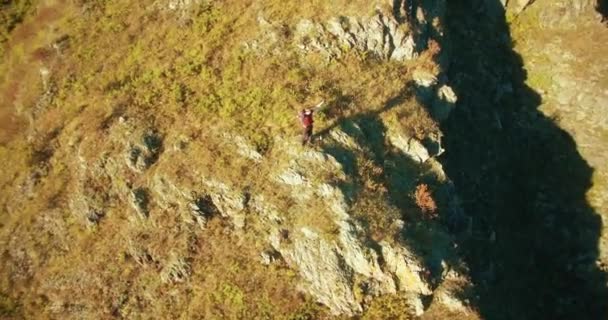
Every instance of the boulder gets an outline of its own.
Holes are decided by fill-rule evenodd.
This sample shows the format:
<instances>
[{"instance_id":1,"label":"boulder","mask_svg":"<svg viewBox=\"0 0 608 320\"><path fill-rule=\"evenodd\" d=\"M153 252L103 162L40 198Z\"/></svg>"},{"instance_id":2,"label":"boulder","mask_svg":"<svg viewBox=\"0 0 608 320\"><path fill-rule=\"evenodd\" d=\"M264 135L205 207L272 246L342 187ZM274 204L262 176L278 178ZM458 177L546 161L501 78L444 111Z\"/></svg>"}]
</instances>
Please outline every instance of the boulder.
<instances>
[{"instance_id":1,"label":"boulder","mask_svg":"<svg viewBox=\"0 0 608 320\"><path fill-rule=\"evenodd\" d=\"M431 157L428 150L422 143L422 142L412 137L406 136L402 134L389 134L388 138L391 144L408 157L412 160L419 163L423 163Z\"/></svg>"},{"instance_id":2,"label":"boulder","mask_svg":"<svg viewBox=\"0 0 608 320\"><path fill-rule=\"evenodd\" d=\"M450 114L455 107L457 101L457 97L452 88L446 85L442 85L438 90L434 101L431 107L432 114L435 119L440 122L446 121Z\"/></svg>"},{"instance_id":3,"label":"boulder","mask_svg":"<svg viewBox=\"0 0 608 320\"><path fill-rule=\"evenodd\" d=\"M321 238L319 234L306 228L301 228L293 237L293 244L290 249L278 248L288 264L299 270L300 275L305 281L305 288L321 303L329 307L332 313L350 316L361 312L362 308L357 300L353 291L353 269L345 265L335 246Z\"/></svg>"},{"instance_id":4,"label":"boulder","mask_svg":"<svg viewBox=\"0 0 608 320\"><path fill-rule=\"evenodd\" d=\"M400 61L410 60L416 58L416 45L414 41L414 37L410 34L406 36L402 36L399 34L397 34L395 40L395 48L390 58L393 60Z\"/></svg>"}]
</instances>

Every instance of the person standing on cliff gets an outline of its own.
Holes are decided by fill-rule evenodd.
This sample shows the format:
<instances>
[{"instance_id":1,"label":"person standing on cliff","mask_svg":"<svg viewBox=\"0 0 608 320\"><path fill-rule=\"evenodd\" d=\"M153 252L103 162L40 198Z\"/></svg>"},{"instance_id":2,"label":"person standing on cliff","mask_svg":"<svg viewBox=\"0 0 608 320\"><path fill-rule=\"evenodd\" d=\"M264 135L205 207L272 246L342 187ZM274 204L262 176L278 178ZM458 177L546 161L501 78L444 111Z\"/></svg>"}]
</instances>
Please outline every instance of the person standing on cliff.
<instances>
[{"instance_id":1,"label":"person standing on cliff","mask_svg":"<svg viewBox=\"0 0 608 320\"><path fill-rule=\"evenodd\" d=\"M298 116L302 125L302 147L312 142L313 130L314 121L313 117L314 113L323 107L324 101L322 101L313 108L306 108L301 110Z\"/></svg>"}]
</instances>

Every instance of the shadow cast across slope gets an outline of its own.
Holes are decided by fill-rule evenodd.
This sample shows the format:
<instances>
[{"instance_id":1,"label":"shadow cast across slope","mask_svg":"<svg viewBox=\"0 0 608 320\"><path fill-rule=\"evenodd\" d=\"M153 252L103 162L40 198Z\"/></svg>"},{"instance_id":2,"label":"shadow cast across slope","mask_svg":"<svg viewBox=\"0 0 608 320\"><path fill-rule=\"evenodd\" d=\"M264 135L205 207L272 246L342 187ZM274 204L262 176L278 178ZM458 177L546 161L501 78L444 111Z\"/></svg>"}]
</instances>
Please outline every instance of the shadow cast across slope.
<instances>
[{"instance_id":1,"label":"shadow cast across slope","mask_svg":"<svg viewBox=\"0 0 608 320\"><path fill-rule=\"evenodd\" d=\"M538 110L542 97L525 83L527 76L522 59L514 50L504 12L492 16L487 8L499 5L499 0L476 1L448 1L447 29L451 48L451 63L448 74L459 97L458 106L442 127L445 137L446 152L441 159L463 200L464 208L473 221L472 233L458 237L461 253L471 269L471 275L479 301L478 309L484 319L608 319L608 292L605 273L597 266L598 244L602 226L600 217L586 201L586 192L590 188L593 170L581 156L572 137Z\"/></svg>"},{"instance_id":2,"label":"shadow cast across slope","mask_svg":"<svg viewBox=\"0 0 608 320\"><path fill-rule=\"evenodd\" d=\"M316 137L331 136L331 132L337 129L353 139L360 150L356 151L332 139L321 140L320 147L324 152L331 155L341 164L349 178L347 183L342 183L337 185L352 204L361 199L362 192L368 192L363 198L375 198L378 202L386 201L395 212L382 212L374 213L366 212L362 215L355 215L355 219L371 234L367 245L376 250L381 257L381 251L376 242L391 237L395 241L404 245L421 260L425 269L425 277L433 290L441 284L445 265L465 274L453 249L453 243L447 232L454 219L445 213L433 219L422 211L412 196L419 184L428 185L441 212L446 212L451 194L450 190L451 184L447 185L428 164L416 161L391 144L387 137L390 133L381 115L417 97L413 82L408 82L401 91L385 101L379 109L358 113L339 120L315 134ZM362 177L361 172L367 171L365 161L371 161L376 169L381 169L377 175ZM395 217L406 222L398 234L393 234L390 225ZM381 185L382 192L369 187L370 183ZM426 296L423 303L428 307L433 297ZM364 157L357 153L364 153Z\"/></svg>"},{"instance_id":3,"label":"shadow cast across slope","mask_svg":"<svg viewBox=\"0 0 608 320\"><path fill-rule=\"evenodd\" d=\"M608 0L598 0L597 3L596 8L597 12L601 14L604 22L605 21L608 20Z\"/></svg>"}]
</instances>

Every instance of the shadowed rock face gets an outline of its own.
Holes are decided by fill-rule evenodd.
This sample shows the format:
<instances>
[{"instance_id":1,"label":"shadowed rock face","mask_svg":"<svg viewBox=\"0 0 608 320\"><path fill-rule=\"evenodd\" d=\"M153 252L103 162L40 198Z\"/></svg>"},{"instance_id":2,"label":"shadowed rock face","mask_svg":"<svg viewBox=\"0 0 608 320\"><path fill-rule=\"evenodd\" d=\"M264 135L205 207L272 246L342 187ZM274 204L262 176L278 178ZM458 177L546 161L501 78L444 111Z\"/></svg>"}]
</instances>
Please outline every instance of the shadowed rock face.
<instances>
[{"instance_id":1,"label":"shadowed rock face","mask_svg":"<svg viewBox=\"0 0 608 320\"><path fill-rule=\"evenodd\" d=\"M481 316L488 319L571 319L575 318L604 319L608 316L608 294L605 269L601 268L598 246L603 220L588 201L587 195L594 170L579 152L579 147L571 135L538 110L544 97L524 82L535 74L527 74L520 56L513 50L509 30L502 14L492 19L476 1L455 2L448 3L448 27L455 57L449 71L451 81L459 97L456 109L442 128L445 134L445 168L463 198L465 211L473 218L472 238L462 239L461 246L465 259L471 268L473 282L480 297L479 305ZM587 8L590 1L570 2L572 15ZM528 10L541 9L542 1L536 1ZM546 6L549 11L560 8L560 4Z\"/></svg>"},{"instance_id":2,"label":"shadowed rock face","mask_svg":"<svg viewBox=\"0 0 608 320\"><path fill-rule=\"evenodd\" d=\"M602 22L606 21L606 20L608 17L608 1L604 0L598 0L596 7L597 12L602 15Z\"/></svg>"},{"instance_id":3,"label":"shadowed rock face","mask_svg":"<svg viewBox=\"0 0 608 320\"><path fill-rule=\"evenodd\" d=\"M581 155L594 170L592 176L592 184L586 194L586 198L593 209L602 216L603 222L608 218L608 145L607 141L608 131L608 58L596 43L604 43L608 41L608 30L594 9L594 3L582 2L574 2L561 8L569 12L564 16L568 19L568 23L560 23L547 28L534 19L536 12L543 12L550 9L549 3L540 2L522 13L515 24L520 26L514 36L516 40L526 36L519 29L539 30L542 26L542 32L552 36L547 40L535 39L528 41L516 41L518 50L524 58L525 66L532 78L531 84L537 87L543 98L540 111L558 122L559 126L571 134ZM604 222L599 242L599 257L598 262L605 270L608 259L608 228ZM601 9L599 0L596 9Z\"/></svg>"}]
</instances>

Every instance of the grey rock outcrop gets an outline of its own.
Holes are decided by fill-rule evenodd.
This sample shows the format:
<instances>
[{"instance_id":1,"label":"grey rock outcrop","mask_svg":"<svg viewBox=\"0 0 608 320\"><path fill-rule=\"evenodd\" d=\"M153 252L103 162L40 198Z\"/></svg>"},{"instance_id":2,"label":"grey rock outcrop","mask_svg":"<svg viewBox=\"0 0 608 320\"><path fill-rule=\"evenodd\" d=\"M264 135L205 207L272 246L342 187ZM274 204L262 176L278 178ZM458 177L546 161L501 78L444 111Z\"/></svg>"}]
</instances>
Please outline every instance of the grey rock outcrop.
<instances>
[{"instance_id":1,"label":"grey rock outcrop","mask_svg":"<svg viewBox=\"0 0 608 320\"><path fill-rule=\"evenodd\" d=\"M414 161L419 163L423 163L427 161L431 156L429 152L425 146L418 139L401 134L397 133L392 133L388 135L390 143L394 146L404 154Z\"/></svg>"},{"instance_id":2,"label":"grey rock outcrop","mask_svg":"<svg viewBox=\"0 0 608 320\"><path fill-rule=\"evenodd\" d=\"M354 315L360 312L366 299L380 295L398 293L406 297L415 314L421 315L424 311L423 298L433 294L431 286L423 276L426 269L423 262L403 243L375 242L364 235L362 226L349 215L351 209L342 190L326 183L318 176L329 175L344 177L343 166L331 156L317 151L293 152L292 147L286 146L287 150L283 154L291 154L292 160L279 169L276 181L292 189L292 198L295 203L294 211L299 212L297 207L305 208L312 199L316 202L322 202L325 210L298 213L302 215L327 216L335 226L335 231L329 234L320 230L318 225L305 225L290 229L287 239L282 231L284 227L270 219L266 219L269 223L269 242L278 253L285 259L286 263L298 271L304 281L302 288L337 314ZM338 137L337 141L357 151L360 147L353 148L354 141L341 132L329 135ZM274 216L268 205L257 205L262 216ZM403 222L395 221L395 224L403 226Z\"/></svg>"},{"instance_id":3,"label":"grey rock outcrop","mask_svg":"<svg viewBox=\"0 0 608 320\"><path fill-rule=\"evenodd\" d=\"M301 289L328 308L333 314L350 316L359 315L372 298L387 294L398 294L405 297L416 315L423 314L425 307L423 301L433 297L437 283L442 283L442 276L429 282L427 261L420 257L413 245L401 238L407 224L398 217L387 223L395 233L381 240L374 240L365 224L354 218L353 194L360 188L349 175L348 165L326 150L301 149L297 142L274 138L273 152L282 156L269 159L239 135L223 133L207 133L220 143L227 157L246 164L245 168L262 168L271 176L262 184L249 189L245 182L223 177L231 174L216 169L225 169L222 163L198 163L196 157L189 153L189 138L138 126L136 120L122 120L107 124L107 139L99 150L86 138L73 143L77 151L78 183L73 184L72 211L78 211L79 218L98 225L108 210L96 202L88 185L104 185L104 197L111 199L115 208L127 208L129 223L151 227L163 223L175 224L173 237L184 245L162 256L134 240L127 253L140 265L154 264L163 283L184 282L193 272L189 258L192 233L207 231L219 221L223 232L241 236L251 232L260 237L259 259L264 265L285 264L298 273ZM304 52L318 52L330 58L338 57L348 50L360 50L385 60L404 61L414 59L425 45L425 38L391 16L378 13L368 18L335 18L322 23L304 19L296 25L291 45L295 44ZM436 172L440 175L442 167L428 160L443 151L438 136L432 149L423 141L407 136L387 124L387 146L412 159L415 167L422 163L437 167ZM413 76L417 86L429 91L429 106L438 118L445 118L456 101L456 96L439 75L418 70ZM326 138L356 157L369 157L369 148L360 144L365 135L356 123L350 130L331 129ZM273 53L273 46L281 46L280 26L263 19L257 19L265 35L246 45L247 49ZM168 5L170 10L181 10L194 5L198 1L171 1ZM453 295L445 294L444 300L456 306L459 300Z\"/></svg>"},{"instance_id":4,"label":"grey rock outcrop","mask_svg":"<svg viewBox=\"0 0 608 320\"><path fill-rule=\"evenodd\" d=\"M431 110L434 118L441 122L447 120L447 119L454 108L455 108L457 100L458 99L452 88L446 85L443 85L437 89L437 93L434 101L431 106Z\"/></svg>"},{"instance_id":5,"label":"grey rock outcrop","mask_svg":"<svg viewBox=\"0 0 608 320\"><path fill-rule=\"evenodd\" d=\"M132 201L132 205L135 210L141 218L148 218L149 214L149 208L148 208L150 200L148 190L144 188L137 188L131 192Z\"/></svg>"},{"instance_id":6,"label":"grey rock outcrop","mask_svg":"<svg viewBox=\"0 0 608 320\"><path fill-rule=\"evenodd\" d=\"M352 315L362 311L361 296L375 296L399 292L409 297L409 301L419 315L423 313L421 297L432 293L428 284L420 275L423 269L420 262L403 247L382 243L378 246L382 248L379 253L362 245L355 237L352 225L344 225L340 232L339 238L335 241L329 241L317 233L307 228L298 229L292 236L292 243L289 247L280 245L279 249L287 262L299 269L301 275L306 282L305 286L308 292L312 293L320 302L328 306L334 313ZM385 266L381 267L380 261L384 261Z\"/></svg>"},{"instance_id":7,"label":"grey rock outcrop","mask_svg":"<svg viewBox=\"0 0 608 320\"><path fill-rule=\"evenodd\" d=\"M135 141L129 143L126 157L127 163L131 169L137 172L142 172L148 168L158 160L159 155L162 151L163 144L162 143L162 137L157 133L152 130L148 130L141 135L141 140Z\"/></svg>"},{"instance_id":8,"label":"grey rock outcrop","mask_svg":"<svg viewBox=\"0 0 608 320\"><path fill-rule=\"evenodd\" d=\"M112 199L114 207L129 206L128 222L135 225L152 226L167 218L178 226L173 236L186 243L184 239L201 228L207 228L211 219L220 219L228 232L240 235L253 232L261 236L260 264L284 263L298 273L302 290L330 309L333 314L358 315L371 298L387 294L399 294L405 297L415 314L423 314L425 307L423 301L434 296L434 287L426 277L427 263L415 254L415 250L402 240L386 241L374 241L360 222L352 217L353 206L345 191L357 189L347 177L345 166L329 153L312 149L302 150L296 141L277 139L273 145L280 158L273 159L271 164L263 155L251 156L226 147L226 152L253 165L272 167L273 177L265 182L265 189L248 190L211 172L197 171L196 158L189 155L189 147L171 148L148 148L158 151L154 165L134 172L130 161L124 161L125 146L134 132L142 132L129 120L113 122L109 127L103 150L115 150L111 153L100 152L85 139L74 144L78 174L74 176L83 183L75 184L72 193L73 208L84 222L87 213L106 213L103 207L97 207L86 185L103 183L105 197ZM164 283L177 283L188 280L193 271L188 258L188 246L172 250L170 254L160 256L141 242L131 240L128 255L141 265L155 264L158 268L160 280ZM327 137L347 150L363 155L365 148L358 143L362 138L354 129L355 138L336 127ZM179 134L175 136L163 136L163 143L169 145L179 144L184 139ZM392 221L399 235L405 227L404 221ZM216 139L233 143L232 135L217 134ZM289 204L289 210L281 209L280 200ZM187 165L191 172L185 173L179 169ZM419 156L423 160L430 156L428 152ZM155 145L149 142L144 138L143 145ZM279 200L275 195L279 191L282 195ZM458 305L456 297L450 303ZM443 283L439 277L434 283Z\"/></svg>"},{"instance_id":9,"label":"grey rock outcrop","mask_svg":"<svg viewBox=\"0 0 608 320\"><path fill-rule=\"evenodd\" d=\"M446 121L450 114L455 107L458 99L457 95L451 87L443 82L439 82L440 75L436 75L424 69L416 69L413 73L413 80L416 85L416 88L418 96L429 108L434 119L440 122Z\"/></svg>"},{"instance_id":10,"label":"grey rock outcrop","mask_svg":"<svg viewBox=\"0 0 608 320\"><path fill-rule=\"evenodd\" d=\"M330 58L340 57L344 52L353 49L370 53L382 59L389 59L397 61L413 60L417 55L417 47L412 32L406 25L400 24L393 18L378 14L367 19L348 17L340 19L332 19L325 23L316 23L310 20L302 20L297 24L294 38L296 45L304 51L316 51Z\"/></svg>"}]
</instances>

